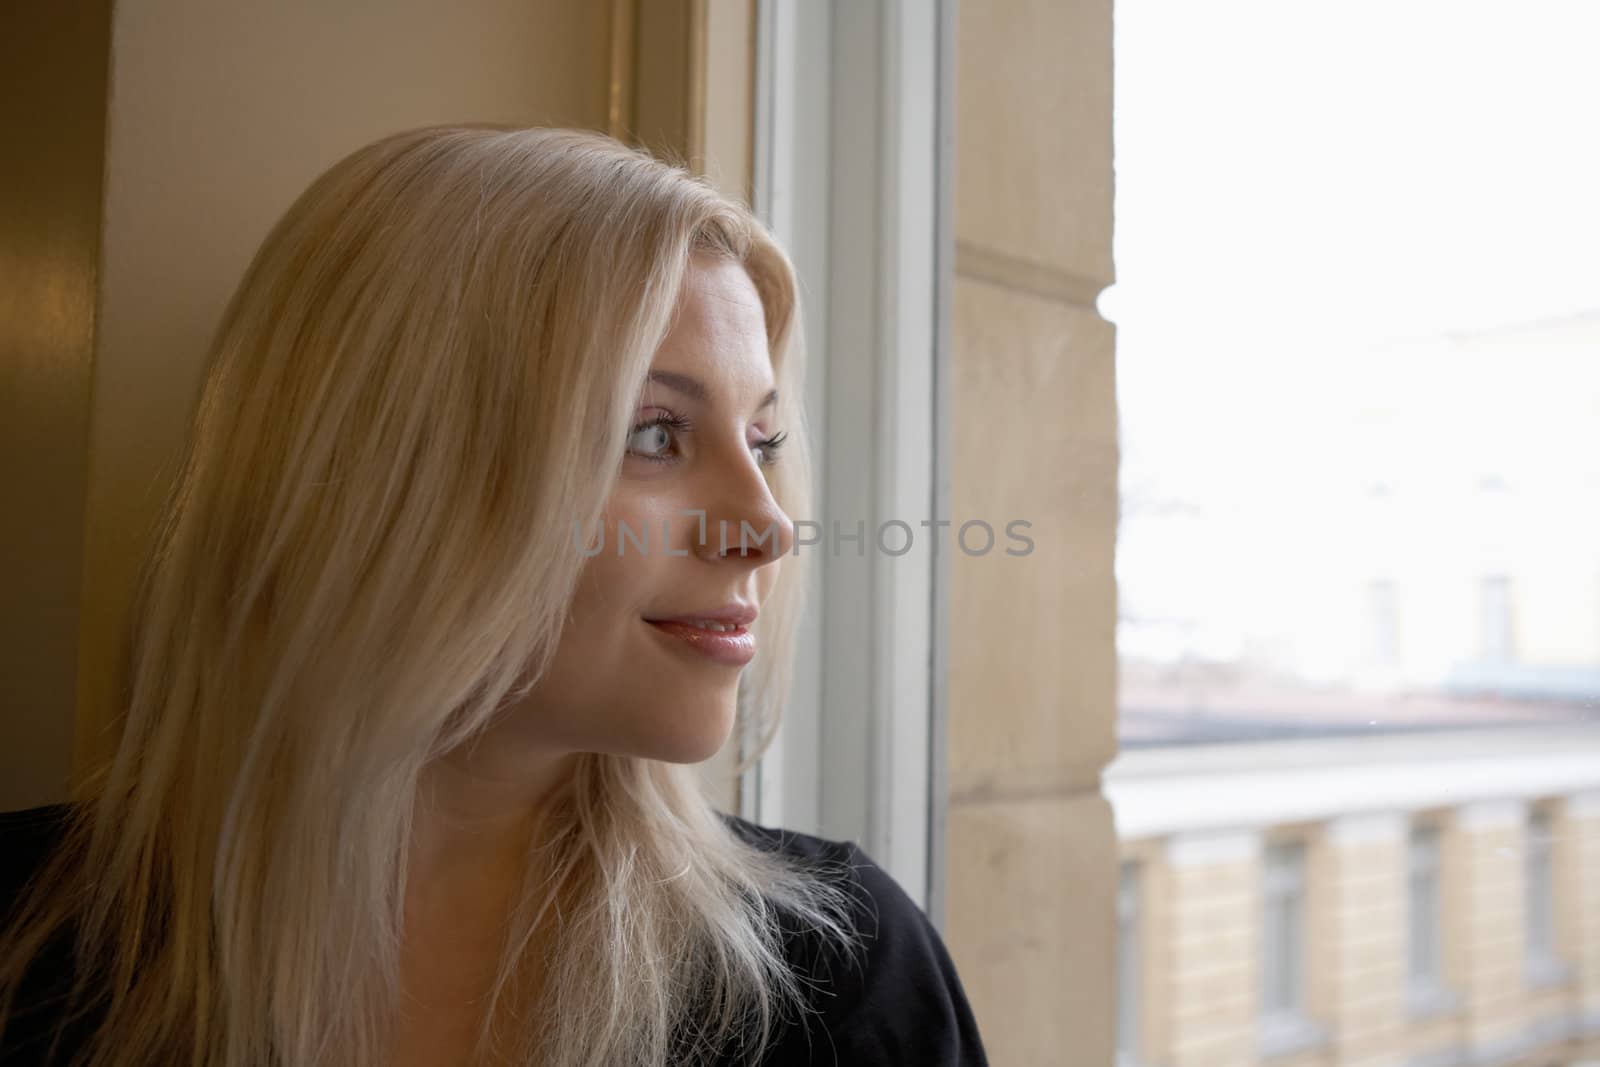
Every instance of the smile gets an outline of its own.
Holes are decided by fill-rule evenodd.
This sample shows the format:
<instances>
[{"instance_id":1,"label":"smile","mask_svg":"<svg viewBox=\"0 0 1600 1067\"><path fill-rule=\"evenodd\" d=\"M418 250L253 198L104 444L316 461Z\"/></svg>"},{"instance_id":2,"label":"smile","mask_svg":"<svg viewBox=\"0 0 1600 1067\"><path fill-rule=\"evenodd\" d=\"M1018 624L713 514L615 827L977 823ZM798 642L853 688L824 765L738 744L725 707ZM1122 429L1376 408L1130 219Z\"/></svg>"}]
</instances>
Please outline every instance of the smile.
<instances>
[{"instance_id":1,"label":"smile","mask_svg":"<svg viewBox=\"0 0 1600 1067\"><path fill-rule=\"evenodd\" d=\"M746 666L754 657L756 649L753 635L741 625L711 622L643 621L677 645L685 645L716 663L738 667Z\"/></svg>"}]
</instances>

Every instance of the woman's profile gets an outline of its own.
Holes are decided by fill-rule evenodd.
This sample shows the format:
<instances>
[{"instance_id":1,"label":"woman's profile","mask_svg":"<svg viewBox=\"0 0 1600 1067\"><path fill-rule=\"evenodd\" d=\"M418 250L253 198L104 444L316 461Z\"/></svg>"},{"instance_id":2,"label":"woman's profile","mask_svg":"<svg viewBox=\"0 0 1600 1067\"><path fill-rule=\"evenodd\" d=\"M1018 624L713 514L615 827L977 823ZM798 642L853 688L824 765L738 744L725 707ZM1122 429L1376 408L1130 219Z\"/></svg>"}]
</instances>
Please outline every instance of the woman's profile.
<instances>
[{"instance_id":1,"label":"woman's profile","mask_svg":"<svg viewBox=\"0 0 1600 1067\"><path fill-rule=\"evenodd\" d=\"M143 571L126 647L116 754L69 802L0 816L0 1062L101 1067L526 1064L625 1067L689 1064L984 1064L974 1019L942 941L910 897L854 844L769 828L718 811L695 770L738 731L755 760L780 721L804 579L790 515L808 513L809 468L796 281L787 257L749 210L683 170L595 132L460 125L404 131L357 150L319 176L269 233L220 320L185 457Z\"/></svg>"}]
</instances>

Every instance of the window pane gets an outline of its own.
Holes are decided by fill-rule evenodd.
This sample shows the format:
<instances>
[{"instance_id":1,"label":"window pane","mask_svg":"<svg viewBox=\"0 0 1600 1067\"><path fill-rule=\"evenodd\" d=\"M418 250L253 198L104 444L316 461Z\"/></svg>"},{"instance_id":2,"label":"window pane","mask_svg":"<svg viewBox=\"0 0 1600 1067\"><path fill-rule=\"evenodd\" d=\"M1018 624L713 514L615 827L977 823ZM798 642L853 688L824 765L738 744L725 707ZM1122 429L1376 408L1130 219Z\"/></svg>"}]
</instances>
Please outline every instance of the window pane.
<instances>
[{"instance_id":1,"label":"window pane","mask_svg":"<svg viewBox=\"0 0 1600 1067\"><path fill-rule=\"evenodd\" d=\"M1527 940L1529 955L1539 961L1549 960L1554 954L1551 852L1548 818L1541 812L1536 812L1530 819L1528 826L1526 879L1527 889L1526 912L1528 919Z\"/></svg>"},{"instance_id":2,"label":"window pane","mask_svg":"<svg viewBox=\"0 0 1600 1067\"><path fill-rule=\"evenodd\" d=\"M1440 980L1438 933L1441 921L1439 894L1437 831L1430 828L1417 828L1411 835L1409 855L1409 900L1408 923L1409 951L1409 976L1414 985L1427 985L1435 983Z\"/></svg>"},{"instance_id":3,"label":"window pane","mask_svg":"<svg viewBox=\"0 0 1600 1067\"><path fill-rule=\"evenodd\" d=\"M1181 1003L1206 996L1194 974L1247 974L1262 1016L1289 1016L1263 1048L1301 1063L1297 1040L1322 1026L1325 1045L1302 1060L1443 1063L1490 1032L1533 1064L1583 1059L1538 1029L1543 1011L1584 988L1582 966L1530 968L1531 985L1567 983L1511 1022L1515 953L1594 959L1593 939L1560 926L1575 900L1600 899L1578 825L1561 812L1600 790L1600 270L1600 155L1591 136L1600 94L1600 5L1552 0L1507 7L1223 0L1203 5L1118 5L1115 40L1116 284L1099 302L1116 327L1121 471L1117 555L1119 755L1103 777L1126 840L1208 843L1212 857L1149 909L1215 916L1216 940L1184 935L1148 957ZM1199 1021L1173 1011L1151 1056L1181 1063L1215 1031L1249 1029L1249 1010L1219 1010ZM1219 955L1249 914L1260 946L1231 962ZM1302 835L1317 861L1294 869L1274 841ZM1548 805L1560 833L1552 850L1527 811ZM1239 884L1261 896L1239 904Z\"/></svg>"}]
</instances>

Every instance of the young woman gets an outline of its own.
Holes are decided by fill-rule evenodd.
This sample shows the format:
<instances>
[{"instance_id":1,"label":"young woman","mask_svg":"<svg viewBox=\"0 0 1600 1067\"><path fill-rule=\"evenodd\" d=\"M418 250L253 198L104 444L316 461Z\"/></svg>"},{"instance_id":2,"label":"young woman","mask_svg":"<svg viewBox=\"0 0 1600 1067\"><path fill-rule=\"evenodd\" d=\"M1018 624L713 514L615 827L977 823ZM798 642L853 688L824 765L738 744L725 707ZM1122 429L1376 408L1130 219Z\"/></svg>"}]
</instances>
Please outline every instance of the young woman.
<instances>
[{"instance_id":1,"label":"young woman","mask_svg":"<svg viewBox=\"0 0 1600 1067\"><path fill-rule=\"evenodd\" d=\"M0 1062L231 1067L350 1065L984 1064L973 1016L939 934L901 888L853 844L762 827L716 810L694 770L739 729L760 753L778 724L803 580L789 515L806 510L809 479L795 280L787 258L749 211L683 171L593 132L456 125L404 132L358 150L318 178L270 233L224 313L184 463L142 578L127 654L120 747L74 802L0 816Z\"/></svg>"}]
</instances>

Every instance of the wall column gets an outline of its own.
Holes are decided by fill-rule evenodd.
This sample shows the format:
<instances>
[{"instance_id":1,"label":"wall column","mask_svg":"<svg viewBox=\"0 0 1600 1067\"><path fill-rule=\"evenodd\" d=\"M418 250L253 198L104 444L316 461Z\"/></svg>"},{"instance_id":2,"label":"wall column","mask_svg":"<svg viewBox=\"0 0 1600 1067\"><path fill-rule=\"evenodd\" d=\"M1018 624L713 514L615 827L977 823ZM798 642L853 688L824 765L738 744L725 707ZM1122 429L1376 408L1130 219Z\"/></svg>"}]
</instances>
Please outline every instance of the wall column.
<instances>
[{"instance_id":1,"label":"wall column","mask_svg":"<svg viewBox=\"0 0 1600 1067\"><path fill-rule=\"evenodd\" d=\"M1260 897L1259 888L1262 839L1255 830L1184 833L1168 839L1165 858L1168 870L1167 927L1155 935L1167 944L1166 974L1154 976L1166 984L1164 1029L1169 1044L1152 1052L1151 1061L1164 1067L1219 1067L1226 1064L1249 1064L1255 1061Z\"/></svg>"},{"instance_id":2,"label":"wall column","mask_svg":"<svg viewBox=\"0 0 1600 1067\"><path fill-rule=\"evenodd\" d=\"M946 933L996 1064L1110 1066L1114 1056L1116 907L1119 848L1099 773L1116 753L1115 543L1118 511L1118 450L1113 327L1096 312L1096 296L1112 281L1111 0L988 0L957 6L955 99L955 276L952 314L951 465L950 594ZM955 543L963 523L980 521L996 531L996 547L981 556ZM1007 555L1006 523L1022 519L1035 547L1026 555ZM983 546L980 526L965 535L974 550Z\"/></svg>"},{"instance_id":3,"label":"wall column","mask_svg":"<svg viewBox=\"0 0 1600 1067\"><path fill-rule=\"evenodd\" d=\"M1463 1042L1474 1062L1492 1062L1515 1048L1521 1040L1521 1009L1524 990L1523 832L1526 803L1510 799L1474 802L1457 810L1459 875L1450 881L1459 894L1459 925L1453 933L1462 945Z\"/></svg>"},{"instance_id":4,"label":"wall column","mask_svg":"<svg viewBox=\"0 0 1600 1067\"><path fill-rule=\"evenodd\" d=\"M1327 975L1327 1026L1337 1045L1333 1062L1340 1067L1388 1067L1399 1062L1397 1052L1405 1027L1408 896L1407 866L1408 820L1403 814L1382 814L1344 816L1327 824L1323 834L1327 848L1325 872Z\"/></svg>"}]
</instances>

